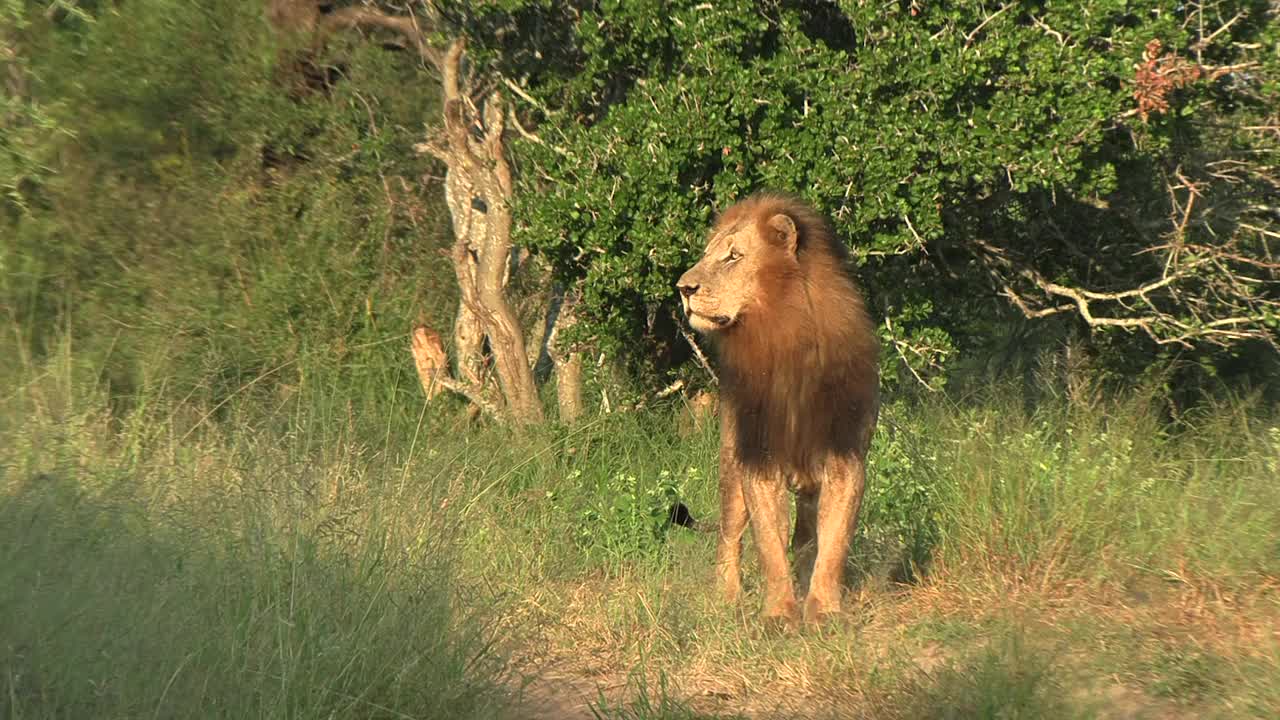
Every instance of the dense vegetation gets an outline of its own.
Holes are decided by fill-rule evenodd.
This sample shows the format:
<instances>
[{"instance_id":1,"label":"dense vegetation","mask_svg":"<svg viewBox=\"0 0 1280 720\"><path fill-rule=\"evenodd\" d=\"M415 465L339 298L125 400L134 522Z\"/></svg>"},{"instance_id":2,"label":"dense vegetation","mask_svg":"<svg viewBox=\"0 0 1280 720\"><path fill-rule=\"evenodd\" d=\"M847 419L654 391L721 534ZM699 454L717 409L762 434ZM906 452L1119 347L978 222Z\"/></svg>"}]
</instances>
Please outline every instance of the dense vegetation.
<instances>
[{"instance_id":1,"label":"dense vegetation","mask_svg":"<svg viewBox=\"0 0 1280 720\"><path fill-rule=\"evenodd\" d=\"M1069 339L1081 342L1096 367L1128 374L1175 359L1260 382L1274 371L1276 201L1277 22L1266 2L1009 4L853 3L578 4L504 2L442 6L443 29L469 36L474 63L509 92L530 131L511 132L518 177L515 237L580 301L576 336L587 351L629 362L631 377L651 384L650 370L700 380L673 320L672 282L694 254L710 213L748 190L766 186L799 192L825 209L854 248L886 341L886 377L944 383L949 368L1013 370ZM256 4L205 3L176 11L160 0L124 9L111 3L38 9L20 0L5 0L6 129L0 143L5 192L4 305L31 327L24 340L38 354L47 343L46 329L73 321L114 357L109 374L118 382L138 383L132 347L154 347L155 336L181 340L204 369L236 379L253 375L259 361L369 368L388 364L400 349L353 350L419 318L444 329L454 313L453 282L439 253L449 226L436 182L443 167L412 149L437 116L438 81L391 37L339 32L315 51L272 33ZM210 323L237 329L236 341L196 330Z\"/></svg>"},{"instance_id":2,"label":"dense vegetation","mask_svg":"<svg viewBox=\"0 0 1280 720\"><path fill-rule=\"evenodd\" d=\"M1073 3L754 3L507 3L509 16L477 13L476 33L494 49L497 69L529 86L524 103L540 122L541 141L522 144L524 241L550 257L565 282L582 292L587 335L611 348L635 348L651 360L673 304L670 287L697 249L696 236L711 212L756 187L795 190L827 211L854 249L896 361L932 375L956 355L990 354L1026 316L1075 318L1064 324L1038 322L1030 344L1055 343L1074 331L1093 330L1098 351L1118 367L1141 367L1170 348L1258 340L1275 345L1274 265L1268 247L1277 230L1277 196L1275 111L1280 76L1274 8L1263 3L1093 0ZM1272 353L1269 348L1237 349L1253 362Z\"/></svg>"},{"instance_id":3,"label":"dense vegetation","mask_svg":"<svg viewBox=\"0 0 1280 720\"><path fill-rule=\"evenodd\" d=\"M109 4L93 15L26 12L27 26L6 29L25 64L27 97L10 97L9 105L43 120L7 125L1 140L13 174L7 177L0 283L7 319L21 328L19 347L42 357L59 334L72 333L79 359L98 362L103 376L122 397L151 382L167 382L175 396L216 402L258 374L273 369L270 386L295 386L333 371L346 382L371 382L391 393L414 386L397 382L405 347L387 343L420 315L439 325L449 322L454 302L451 274L438 252L448 226L436 189L418 180L435 169L412 152L437 95L406 56L356 42L345 48L342 83L326 84L290 62L291 54L271 36L260 6L236 2L183 4L146 0L125 9Z\"/></svg>"},{"instance_id":4,"label":"dense vegetation","mask_svg":"<svg viewBox=\"0 0 1280 720\"><path fill-rule=\"evenodd\" d=\"M534 334L552 282L579 304L571 340L586 354L592 407L582 421L520 429L469 419L455 396L425 404L406 347L414 323L448 328L457 309L441 164L414 150L440 116L439 83L395 33L337 32L321 46L279 34L258 4L234 0L0 1L0 349L0 707L5 717L518 717L519 670L540 676L528 693L555 698L580 688L611 718L693 718L709 712L763 716L805 697L818 717L1274 717L1279 712L1280 440L1272 390L1280 42L1274 2L887 3L441 2L439 35L466 35L475 68L515 104L516 241L535 255L510 290ZM716 425L694 425L678 394L654 398L673 379L706 384L672 315L671 281L695 252L711 211L744 192L764 185L796 191L830 211L856 255L885 339L888 398L875 445L846 618L825 631L778 638L756 632L752 567L745 613L721 607L708 591L712 538L668 525L673 500L714 521ZM1162 279L1177 277L1147 294L1089 299L1096 319L1154 318L1146 328L1090 324L1073 307L1032 319L1064 301L1043 285L1112 295ZM369 3L390 14L423 9L418 3ZM1210 324L1239 311L1249 323Z\"/></svg>"}]
</instances>

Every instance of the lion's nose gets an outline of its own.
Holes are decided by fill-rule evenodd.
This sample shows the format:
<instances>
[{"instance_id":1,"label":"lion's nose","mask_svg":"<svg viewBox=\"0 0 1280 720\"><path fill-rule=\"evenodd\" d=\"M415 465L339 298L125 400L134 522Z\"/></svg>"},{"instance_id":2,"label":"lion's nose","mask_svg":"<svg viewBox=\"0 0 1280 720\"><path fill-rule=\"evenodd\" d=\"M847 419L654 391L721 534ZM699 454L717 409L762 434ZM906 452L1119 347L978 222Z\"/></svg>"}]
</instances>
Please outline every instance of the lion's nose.
<instances>
[{"instance_id":1,"label":"lion's nose","mask_svg":"<svg viewBox=\"0 0 1280 720\"><path fill-rule=\"evenodd\" d=\"M687 281L686 282L683 278L677 285L679 292L686 298L690 297L696 293L699 288L699 284Z\"/></svg>"}]
</instances>

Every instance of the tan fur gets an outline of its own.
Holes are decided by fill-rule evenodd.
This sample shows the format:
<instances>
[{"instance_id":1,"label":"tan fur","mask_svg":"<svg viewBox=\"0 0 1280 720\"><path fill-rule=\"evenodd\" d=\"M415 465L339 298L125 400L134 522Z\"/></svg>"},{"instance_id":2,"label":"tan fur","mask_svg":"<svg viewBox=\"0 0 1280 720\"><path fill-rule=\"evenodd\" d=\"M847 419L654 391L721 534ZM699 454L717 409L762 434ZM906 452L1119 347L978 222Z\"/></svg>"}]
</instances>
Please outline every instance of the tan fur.
<instances>
[{"instance_id":1,"label":"tan fur","mask_svg":"<svg viewBox=\"0 0 1280 720\"><path fill-rule=\"evenodd\" d=\"M767 618L816 620L839 610L843 571L865 484L865 462L878 411L877 340L861 294L850 274L847 252L822 216L794 197L759 193L727 209L712 228L703 258L677 283L692 326L713 340L721 365L720 535L717 554L719 580L726 599L736 600L740 589L741 536L750 521L766 584L764 613ZM787 490L796 491L797 518L792 543L806 601L799 609L785 552L790 514L785 504Z\"/></svg>"}]
</instances>

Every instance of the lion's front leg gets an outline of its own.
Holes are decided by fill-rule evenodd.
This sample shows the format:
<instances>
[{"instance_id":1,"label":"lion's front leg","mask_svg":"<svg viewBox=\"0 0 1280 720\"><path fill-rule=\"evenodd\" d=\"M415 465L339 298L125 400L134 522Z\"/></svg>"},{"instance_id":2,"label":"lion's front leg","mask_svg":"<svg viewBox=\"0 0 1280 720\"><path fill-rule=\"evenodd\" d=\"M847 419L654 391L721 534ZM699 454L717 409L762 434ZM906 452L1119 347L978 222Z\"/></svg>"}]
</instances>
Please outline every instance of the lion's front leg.
<instances>
[{"instance_id":1,"label":"lion's front leg","mask_svg":"<svg viewBox=\"0 0 1280 720\"><path fill-rule=\"evenodd\" d=\"M720 522L716 556L717 578L720 590L727 603L736 602L740 592L741 581L742 538L748 522L748 512L743 492L743 478L741 468L733 456L732 447L725 447L721 451L719 484L720 504Z\"/></svg>"},{"instance_id":2,"label":"lion's front leg","mask_svg":"<svg viewBox=\"0 0 1280 720\"><path fill-rule=\"evenodd\" d=\"M832 458L827 464L818 500L817 523L817 554L804 607L805 621L819 621L824 616L837 613L840 608L843 574L850 543L853 536L865 484L865 467L862 458L855 456Z\"/></svg>"},{"instance_id":3,"label":"lion's front leg","mask_svg":"<svg viewBox=\"0 0 1280 720\"><path fill-rule=\"evenodd\" d=\"M764 617L792 622L797 618L798 614L791 574L787 557L787 548L790 514L787 500L788 488L777 473L752 469L744 474L743 490L765 583Z\"/></svg>"}]
</instances>

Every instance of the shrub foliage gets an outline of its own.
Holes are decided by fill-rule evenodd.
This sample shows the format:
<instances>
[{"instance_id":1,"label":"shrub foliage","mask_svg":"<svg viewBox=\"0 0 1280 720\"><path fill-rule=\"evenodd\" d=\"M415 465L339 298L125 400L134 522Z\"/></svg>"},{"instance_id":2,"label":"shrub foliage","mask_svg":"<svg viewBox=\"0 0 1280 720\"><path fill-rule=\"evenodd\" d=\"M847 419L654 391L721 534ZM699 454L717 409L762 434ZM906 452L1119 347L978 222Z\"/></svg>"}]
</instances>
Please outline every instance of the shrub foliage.
<instances>
[{"instance_id":1,"label":"shrub foliage","mask_svg":"<svg viewBox=\"0 0 1280 720\"><path fill-rule=\"evenodd\" d=\"M653 356L674 307L673 281L695 256L711 212L760 187L796 191L828 212L855 250L894 356L927 377L959 345L970 347L1011 316L1072 318L1066 327L1090 328L1123 352L1148 357L1158 348L1273 342L1277 298L1265 242L1276 232L1276 176L1260 158L1277 151L1274 108L1279 101L1274 8L1265 3L1093 0L1076 3L1010 2L649 2L495 2L468 17L495 70L525 86L523 102L540 135L521 146L523 242L551 260L564 280L581 290L584 333L606 346Z\"/></svg>"}]
</instances>

